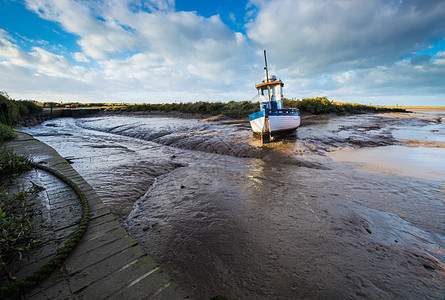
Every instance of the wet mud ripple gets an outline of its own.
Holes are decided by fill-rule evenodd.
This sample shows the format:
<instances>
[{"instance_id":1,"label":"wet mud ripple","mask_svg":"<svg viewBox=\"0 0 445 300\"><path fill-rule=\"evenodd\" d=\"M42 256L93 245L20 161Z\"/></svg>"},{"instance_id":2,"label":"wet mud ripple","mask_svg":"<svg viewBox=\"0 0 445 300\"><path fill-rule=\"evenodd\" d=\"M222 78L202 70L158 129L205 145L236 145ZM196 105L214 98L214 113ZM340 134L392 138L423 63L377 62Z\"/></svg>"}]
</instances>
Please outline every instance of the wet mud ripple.
<instances>
[{"instance_id":1,"label":"wet mud ripple","mask_svg":"<svg viewBox=\"0 0 445 300\"><path fill-rule=\"evenodd\" d=\"M135 125L122 125L115 127L103 127L94 126L86 121L77 125L86 129L95 130L140 139L146 141L153 142L162 145L187 150L207 152L245 158L255 158L278 164L285 164L303 167L321 169L326 169L327 167L315 162L308 161L302 158L293 156L289 151L283 151L277 147L280 143L261 145L259 140L248 143L253 139L249 131L237 132L222 132L217 129L209 128L211 124L202 121L202 126L192 128L184 126L180 127L164 128L160 130L152 130Z\"/></svg>"},{"instance_id":2,"label":"wet mud ripple","mask_svg":"<svg viewBox=\"0 0 445 300\"><path fill-rule=\"evenodd\" d=\"M401 220L392 214L362 207L353 207L332 197L333 184L323 182L324 188L317 189L317 197L312 197L297 184L271 183L269 175L281 180L279 170L262 178L215 167L190 167L177 169L159 178L145 195L139 199L125 223L127 229L182 286L192 292L193 299L208 299L220 293L231 299L281 299L376 298L413 298L420 299L440 297L440 287L444 287L443 283L445 270L443 263L421 249L413 239L413 231L425 236L424 232ZM405 233L382 237L386 231L381 228L381 223L400 227ZM315 172L326 172L318 170L309 170ZM314 185L319 184L315 178Z\"/></svg>"}]
</instances>

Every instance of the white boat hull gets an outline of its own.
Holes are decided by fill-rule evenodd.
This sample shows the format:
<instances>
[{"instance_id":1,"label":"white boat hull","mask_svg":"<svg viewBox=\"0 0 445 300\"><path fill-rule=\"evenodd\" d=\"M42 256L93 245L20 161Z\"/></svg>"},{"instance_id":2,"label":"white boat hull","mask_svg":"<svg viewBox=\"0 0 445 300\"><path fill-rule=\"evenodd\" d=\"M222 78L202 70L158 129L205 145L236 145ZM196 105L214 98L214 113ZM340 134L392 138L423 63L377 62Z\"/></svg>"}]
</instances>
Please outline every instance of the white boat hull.
<instances>
[{"instance_id":1,"label":"white boat hull","mask_svg":"<svg viewBox=\"0 0 445 300\"><path fill-rule=\"evenodd\" d=\"M261 117L250 121L251 127L253 131L253 132L258 133L264 132L266 128L265 127L265 117Z\"/></svg>"},{"instance_id":2,"label":"white boat hull","mask_svg":"<svg viewBox=\"0 0 445 300\"><path fill-rule=\"evenodd\" d=\"M268 115L268 124L266 124L266 117L264 116L251 120L250 121L251 127L253 132L261 134L270 132L271 134L283 131L289 131L294 130L300 126L300 115L290 115L282 114L280 115Z\"/></svg>"}]
</instances>

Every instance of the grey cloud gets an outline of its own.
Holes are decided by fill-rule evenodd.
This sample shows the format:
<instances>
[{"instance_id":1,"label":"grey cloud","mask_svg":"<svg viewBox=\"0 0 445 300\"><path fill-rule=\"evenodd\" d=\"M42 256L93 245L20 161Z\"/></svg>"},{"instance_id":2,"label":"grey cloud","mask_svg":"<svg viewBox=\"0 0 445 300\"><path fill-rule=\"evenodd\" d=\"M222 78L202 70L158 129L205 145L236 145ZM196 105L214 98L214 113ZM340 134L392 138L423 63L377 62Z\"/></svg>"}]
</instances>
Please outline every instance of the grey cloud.
<instances>
[{"instance_id":1,"label":"grey cloud","mask_svg":"<svg viewBox=\"0 0 445 300\"><path fill-rule=\"evenodd\" d=\"M421 54L423 55L418 55L413 57L410 62L410 64L415 66L420 65L428 64L430 62L431 56L427 54Z\"/></svg>"},{"instance_id":2,"label":"grey cloud","mask_svg":"<svg viewBox=\"0 0 445 300\"><path fill-rule=\"evenodd\" d=\"M264 47L275 53L277 64L282 68L298 68L299 72L310 74L329 72L335 72L343 69L358 68L367 68L379 65L387 65L427 46L431 40L437 39L445 35L445 23L443 19L445 12L445 1L398 1L393 0L363 1L359 0L343 1L322 0L318 1L288 0L277 0L263 3L257 17L247 25L248 37L260 47Z\"/></svg>"}]
</instances>

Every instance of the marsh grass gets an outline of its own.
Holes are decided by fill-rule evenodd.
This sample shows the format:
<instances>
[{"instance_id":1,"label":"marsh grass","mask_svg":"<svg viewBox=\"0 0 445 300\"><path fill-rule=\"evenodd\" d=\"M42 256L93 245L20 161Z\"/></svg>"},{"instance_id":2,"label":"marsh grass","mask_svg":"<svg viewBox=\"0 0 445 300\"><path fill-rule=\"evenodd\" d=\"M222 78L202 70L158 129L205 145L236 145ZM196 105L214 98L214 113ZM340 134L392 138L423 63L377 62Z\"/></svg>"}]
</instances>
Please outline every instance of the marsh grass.
<instances>
[{"instance_id":1,"label":"marsh grass","mask_svg":"<svg viewBox=\"0 0 445 300\"><path fill-rule=\"evenodd\" d=\"M258 103L254 103L249 101L245 101L239 102L231 101L226 103L218 102L173 103L159 104L115 104L108 107L108 111L145 112L178 112L190 114L206 115L210 115L214 116L218 115L233 118L245 118L252 113L258 111L259 107ZM338 103L330 100L325 97L317 97L315 98L306 98L299 100L294 100L284 99L284 106L298 108L302 113L319 114L358 114L384 112L408 112L404 109L383 107L351 103Z\"/></svg>"},{"instance_id":2,"label":"marsh grass","mask_svg":"<svg viewBox=\"0 0 445 300\"><path fill-rule=\"evenodd\" d=\"M10 281L14 281L15 279L8 270L8 265L15 260L21 260L24 254L29 252L28 251L39 242L33 238L32 233L33 228L32 219L34 212L26 204L26 199L32 195L41 191L41 188L34 185L26 190L24 187L15 193L10 194L5 187L0 187L0 265L7 275Z\"/></svg>"},{"instance_id":3,"label":"marsh grass","mask_svg":"<svg viewBox=\"0 0 445 300\"><path fill-rule=\"evenodd\" d=\"M247 101L238 102L232 101L226 103L218 102L201 102L187 103L176 103L154 104L135 104L131 105L125 104L116 105L108 107L106 111L146 112L179 112L181 113L199 115L224 116L232 118L244 118L249 114L258 110L258 104Z\"/></svg>"},{"instance_id":4,"label":"marsh grass","mask_svg":"<svg viewBox=\"0 0 445 300\"><path fill-rule=\"evenodd\" d=\"M10 126L0 123L0 145L1 145L5 142L14 139L16 136L16 134L11 126Z\"/></svg>"},{"instance_id":5,"label":"marsh grass","mask_svg":"<svg viewBox=\"0 0 445 300\"><path fill-rule=\"evenodd\" d=\"M294 107L299 108L301 112L305 113L318 114L328 114L332 113L341 115L344 114L360 114L369 113L392 112L408 112L404 109L398 108L392 108L380 106L365 105L361 104L353 103L343 103L335 102L324 97L318 97L314 98L306 98L299 100L294 100L284 99L284 107Z\"/></svg>"},{"instance_id":6,"label":"marsh grass","mask_svg":"<svg viewBox=\"0 0 445 300\"><path fill-rule=\"evenodd\" d=\"M30 169L30 165L31 159L23 155L17 154L10 149L2 146L0 149L0 178L8 178L8 177L12 178L16 177L21 173Z\"/></svg>"},{"instance_id":7,"label":"marsh grass","mask_svg":"<svg viewBox=\"0 0 445 300\"><path fill-rule=\"evenodd\" d=\"M35 185L28 189L23 188L12 194L7 191L6 187L2 185L0 188L0 267L3 269L9 280L13 281L14 277L9 273L7 263L10 263L16 259L22 259L23 254L29 251L29 249L38 242L31 237L32 227L31 217L33 212L26 205L25 199L38 191ZM4 183L8 179L16 177L23 172L30 169L30 164L31 160L29 158L19 154L15 154L12 150L3 146L3 142L14 139L16 135L11 126L0 124L0 183Z\"/></svg>"},{"instance_id":8,"label":"marsh grass","mask_svg":"<svg viewBox=\"0 0 445 300\"><path fill-rule=\"evenodd\" d=\"M13 125L18 123L22 119L27 117L34 116L42 112L42 107L38 106L34 101L28 100L14 100L10 98L6 92L0 92L0 105L2 108L6 108L7 112L7 116L3 109L0 115L0 122L9 125Z\"/></svg>"}]
</instances>

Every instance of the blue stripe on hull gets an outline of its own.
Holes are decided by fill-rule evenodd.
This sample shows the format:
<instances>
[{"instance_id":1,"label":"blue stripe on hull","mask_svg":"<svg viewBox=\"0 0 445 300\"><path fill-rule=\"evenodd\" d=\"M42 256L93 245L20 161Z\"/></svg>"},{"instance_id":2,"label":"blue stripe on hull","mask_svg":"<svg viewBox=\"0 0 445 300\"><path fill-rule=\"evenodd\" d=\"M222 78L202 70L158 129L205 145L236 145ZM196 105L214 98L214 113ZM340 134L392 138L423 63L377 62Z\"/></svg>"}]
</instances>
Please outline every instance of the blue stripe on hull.
<instances>
[{"instance_id":1,"label":"blue stripe on hull","mask_svg":"<svg viewBox=\"0 0 445 300\"><path fill-rule=\"evenodd\" d=\"M264 111L264 110L253 113L249 115L249 121L257 119L266 116L264 115L275 116L285 116L283 115L292 116L300 116L300 112L296 109L283 109L271 110L267 109L267 110Z\"/></svg>"},{"instance_id":2,"label":"blue stripe on hull","mask_svg":"<svg viewBox=\"0 0 445 300\"><path fill-rule=\"evenodd\" d=\"M253 113L249 115L249 121L251 121L265 116L265 112L263 111L260 111Z\"/></svg>"},{"instance_id":3,"label":"blue stripe on hull","mask_svg":"<svg viewBox=\"0 0 445 300\"><path fill-rule=\"evenodd\" d=\"M268 113L269 116L281 116L285 115L290 116L300 116L300 113L298 112L279 112L279 111L277 112L273 111Z\"/></svg>"},{"instance_id":4,"label":"blue stripe on hull","mask_svg":"<svg viewBox=\"0 0 445 300\"><path fill-rule=\"evenodd\" d=\"M261 133L265 127L264 121L265 116L269 116L269 123L271 133L286 131L292 131L299 127L300 123L300 112L296 109L289 109L271 110L267 109L263 111L259 111L249 115L249 120L251 124L252 130L257 133Z\"/></svg>"}]
</instances>

